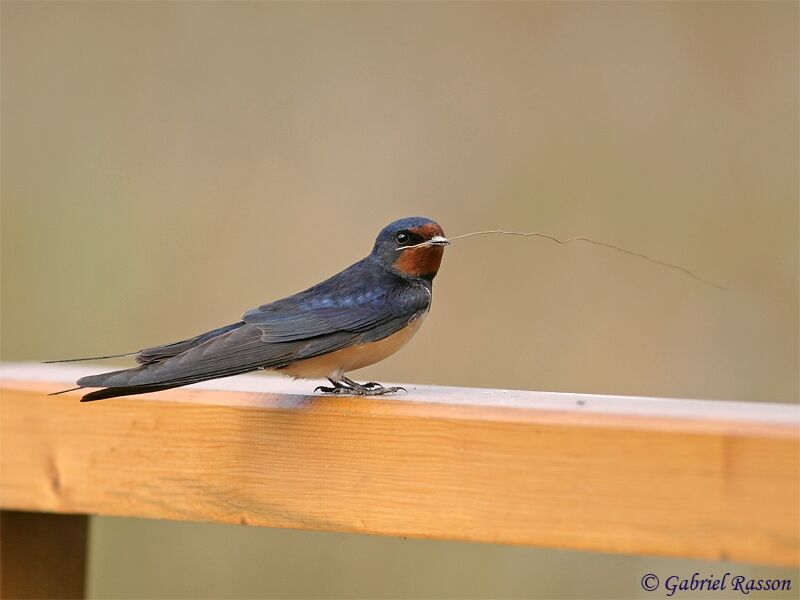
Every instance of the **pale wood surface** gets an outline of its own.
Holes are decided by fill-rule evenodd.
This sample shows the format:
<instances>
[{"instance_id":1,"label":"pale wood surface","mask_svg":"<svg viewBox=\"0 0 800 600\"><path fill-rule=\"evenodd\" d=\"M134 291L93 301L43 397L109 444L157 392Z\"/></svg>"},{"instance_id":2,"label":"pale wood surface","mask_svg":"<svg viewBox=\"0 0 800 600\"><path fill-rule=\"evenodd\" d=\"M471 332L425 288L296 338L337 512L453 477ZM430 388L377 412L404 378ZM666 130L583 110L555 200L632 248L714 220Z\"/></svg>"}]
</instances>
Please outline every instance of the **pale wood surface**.
<instances>
[{"instance_id":1,"label":"pale wood surface","mask_svg":"<svg viewBox=\"0 0 800 600\"><path fill-rule=\"evenodd\" d=\"M413 386L407 395L378 399L324 398L308 395L315 384L268 377L242 377L137 397L80 404L78 392L48 398L47 393L67 387L78 376L104 367L10 365L3 367L0 424L0 506L7 509L134 516L547 546L588 550L736 560L791 565L800 563L799 501L800 411L796 405L623 397Z\"/></svg>"}]
</instances>

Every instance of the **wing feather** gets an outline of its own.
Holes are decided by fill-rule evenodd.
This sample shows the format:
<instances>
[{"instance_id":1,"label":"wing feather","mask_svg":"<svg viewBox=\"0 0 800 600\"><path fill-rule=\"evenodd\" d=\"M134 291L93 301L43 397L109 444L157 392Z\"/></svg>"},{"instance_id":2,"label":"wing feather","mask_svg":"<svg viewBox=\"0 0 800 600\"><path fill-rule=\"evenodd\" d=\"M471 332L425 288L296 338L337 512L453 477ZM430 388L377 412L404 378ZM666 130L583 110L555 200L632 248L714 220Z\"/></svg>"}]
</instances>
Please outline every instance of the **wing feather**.
<instances>
[{"instance_id":1,"label":"wing feather","mask_svg":"<svg viewBox=\"0 0 800 600\"><path fill-rule=\"evenodd\" d=\"M287 342L317 337L337 333L373 333L371 340L379 339L396 331L429 307L431 294L429 289L422 284L410 282L371 264L367 258L332 278L299 294L248 311L241 317L245 323L258 326L263 332L262 341L273 343Z\"/></svg>"},{"instance_id":2,"label":"wing feather","mask_svg":"<svg viewBox=\"0 0 800 600\"><path fill-rule=\"evenodd\" d=\"M242 321L213 330L182 341L152 347L144 349L136 353L135 360L140 364L147 364L161 362L167 359L182 353L191 348L199 345L213 338L229 332L245 324Z\"/></svg>"}]
</instances>

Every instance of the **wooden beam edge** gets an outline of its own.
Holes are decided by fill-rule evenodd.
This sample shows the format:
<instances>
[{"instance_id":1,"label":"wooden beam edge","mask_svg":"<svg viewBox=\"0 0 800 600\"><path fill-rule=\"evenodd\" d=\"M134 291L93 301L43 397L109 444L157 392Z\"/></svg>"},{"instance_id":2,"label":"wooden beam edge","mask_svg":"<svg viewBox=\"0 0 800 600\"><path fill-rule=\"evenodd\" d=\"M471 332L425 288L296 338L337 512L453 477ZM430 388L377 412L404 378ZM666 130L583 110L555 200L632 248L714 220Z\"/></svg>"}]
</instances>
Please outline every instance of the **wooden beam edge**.
<instances>
[{"instance_id":1,"label":"wooden beam edge","mask_svg":"<svg viewBox=\"0 0 800 600\"><path fill-rule=\"evenodd\" d=\"M796 514L793 521L790 507L798 501L796 467L800 433L794 422L782 423L775 419L750 422L737 415L691 417L647 416L586 411L587 404L564 410L538 409L528 403L519 408L502 395L494 404L489 393L480 404L470 403L468 394L458 389L459 398L429 401L430 389L425 389L413 400L308 397L300 394L186 388L136 397L80 405L77 393L53 397L43 395L60 388L59 382L2 381L2 402L11 401L26 414L25 419L36 419L36 412L28 414L28 406L37 405L48 428L69 426L53 420L58 413L80 428L84 419L96 427L110 417L114 428L128 435L136 422L157 422L163 417L171 423L180 423L183 415L201 429L205 423L215 432L215 419L229 422L219 430L229 431L230 424L246 418L251 427L264 428L267 439L289 435L286 442L298 453L312 452L301 460L289 455L287 473L308 469L312 483L293 482L293 494L316 494L332 507L331 514L318 515L318 506L298 506L290 498L286 516L259 513L260 498L254 496L237 508L231 505L208 516L201 505L184 510L172 501L163 500L156 480L142 502L74 501L47 491L54 486L87 488L98 484L80 480L91 461L69 456L71 442L42 437L31 447L45 454L47 463L32 462L25 497L18 494L10 502L5 493L0 494L0 506L9 509L132 516L415 537L544 546L588 550L736 560L791 565L799 563ZM671 469L669 452L675 452L674 461L687 461L687 475L665 470L664 480L679 486L697 485L706 478L716 500L727 514L718 527L742 528L748 518L755 529L764 515L753 515L754 487L759 484L765 490L764 511L776 510L783 519L780 533L774 515L767 515L770 525L753 538L753 548L738 548L728 535L716 531L721 541L698 542L682 534L645 532L650 527L665 528L670 520L662 514L651 524L630 525L624 515L599 514L609 522L597 525L595 516L577 515L574 527L596 527L598 536L583 536L571 531L547 531L550 521L563 515L559 502L538 511L552 513L547 519L520 513L520 534L512 528L494 532L490 520L473 530L463 525L471 522L467 515L459 515L459 525L442 526L427 514L417 523L384 514L396 502L412 504L402 510L444 510L438 503L413 489L415 468L438 468L437 460L461 473L453 479L443 470L444 481L424 480L446 496L444 501L464 504L461 510L493 513L495 508L484 504L497 493L497 506L510 513L521 510L514 505L522 492L501 478L495 485L475 478L493 478L492 469L508 476L532 477L524 490L539 489L538 470L545 469L544 503L551 503L565 493L563 512L577 511L582 498L593 503L592 489L603 489L602 478L587 484L585 498L573 489L594 467L609 468L609 460L618 460L627 477L644 477L650 487L665 484L640 471L647 459L612 450L608 457L580 454L583 441L599 455L608 451L607 444L629 444L639 452L650 447L662 453L653 459L655 469ZM378 469L375 475L402 496L392 500L373 488L363 499L364 521L353 514L355 498L340 497L319 464L310 464L326 453L351 485L361 469ZM511 433L487 444L486 438L470 463L456 451L461 442L450 438L453 432L484 435L507 431ZM671 494L676 512L686 511L697 499L654 490L643 492L629 511L648 513L647 502L658 503ZM418 436L420 447L431 455L416 457L413 466L400 466L407 479L396 480L384 470L392 463L392 443L404 461ZM193 488L193 482L164 480L170 494L195 502L220 501ZM382 456L359 450L352 457L337 445L350 438L355 445L371 444ZM552 439L544 460L531 454L540 436ZM53 485L52 469L66 459L73 462L61 475L64 481ZM218 474L211 465L199 467L198 481L216 480ZM370 427L410 439L397 441L376 439ZM85 441L90 445L113 450L116 443L99 437ZM135 432L133 438L124 440L126 448L136 450L138 443L146 444L148 439ZM255 493L248 482L254 473L245 471L246 478L234 484ZM546 472L566 460L563 478ZM644 528L642 538L631 538L624 528ZM156 431L161 444L170 444L170 431ZM271 457L273 449L266 446L259 449L261 461ZM130 480L146 486L146 475L133 473ZM147 509L147 501L164 504L157 510ZM777 407L784 414L792 415L791 407ZM159 448L147 448L150 461ZM464 486L464 497L450 486ZM619 517L623 532L611 525ZM218 442L221 453L226 451L227 442ZM5 462L14 462L4 447ZM147 468L134 461L133 470ZM716 519L712 510L702 518ZM552 486L564 486L562 491L547 489ZM278 481L268 472L272 487ZM653 509L659 514L669 504ZM463 445L468 446L476 440L465 439ZM100 435L87 429L86 436ZM525 470L513 464L517 459Z\"/></svg>"}]
</instances>

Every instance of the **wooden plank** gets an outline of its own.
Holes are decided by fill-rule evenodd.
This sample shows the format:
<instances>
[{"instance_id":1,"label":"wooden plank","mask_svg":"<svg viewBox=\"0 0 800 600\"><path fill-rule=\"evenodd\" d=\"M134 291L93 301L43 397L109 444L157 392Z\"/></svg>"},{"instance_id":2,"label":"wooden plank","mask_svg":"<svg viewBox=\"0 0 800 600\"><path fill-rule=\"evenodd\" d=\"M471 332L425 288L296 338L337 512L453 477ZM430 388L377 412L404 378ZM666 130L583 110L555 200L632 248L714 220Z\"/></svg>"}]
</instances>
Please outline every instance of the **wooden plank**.
<instances>
[{"instance_id":1,"label":"wooden plank","mask_svg":"<svg viewBox=\"0 0 800 600\"><path fill-rule=\"evenodd\" d=\"M800 563L800 524L798 520L800 453L800 408L789 405L659 399L411 386L407 397L387 399L325 398L305 395L315 384L263 377L243 377L132 398L80 404L77 393L50 397L45 394L63 388L88 369L8 366L2 370L0 506L9 509L133 516L489 542L792 565Z\"/></svg>"},{"instance_id":2,"label":"wooden plank","mask_svg":"<svg viewBox=\"0 0 800 600\"><path fill-rule=\"evenodd\" d=\"M85 591L87 536L88 518L84 515L74 515L22 512L3 510L0 514L0 597L19 599L64 599L83 598Z\"/></svg>"}]
</instances>

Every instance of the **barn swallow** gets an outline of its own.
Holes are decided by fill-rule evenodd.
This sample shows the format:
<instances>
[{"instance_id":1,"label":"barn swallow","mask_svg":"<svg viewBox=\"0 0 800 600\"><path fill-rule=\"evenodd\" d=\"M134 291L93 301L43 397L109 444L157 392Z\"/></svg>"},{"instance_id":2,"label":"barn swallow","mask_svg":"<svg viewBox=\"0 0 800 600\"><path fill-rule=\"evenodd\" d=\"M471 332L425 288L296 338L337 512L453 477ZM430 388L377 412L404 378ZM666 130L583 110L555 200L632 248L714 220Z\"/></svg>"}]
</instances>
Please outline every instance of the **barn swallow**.
<instances>
[{"instance_id":1,"label":"barn swallow","mask_svg":"<svg viewBox=\"0 0 800 600\"><path fill-rule=\"evenodd\" d=\"M438 223L426 218L414 217L394 221L380 232L369 255L332 277L304 291L245 312L238 322L180 341L118 356L135 356L137 367L79 378L75 389L104 388L84 395L81 402L159 391L208 380L259 370L269 370L296 378L311 379L327 378L332 386L314 389L331 394L369 396L396 392L402 388L386 387L374 382L360 384L348 378L346 373L375 363L391 355L408 342L421 325L431 306L432 282L438 271L448 240Z\"/></svg>"}]
</instances>

